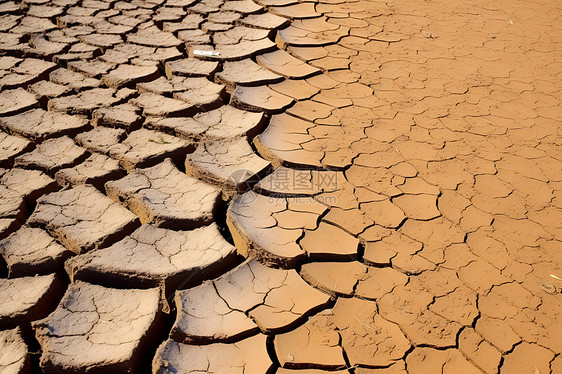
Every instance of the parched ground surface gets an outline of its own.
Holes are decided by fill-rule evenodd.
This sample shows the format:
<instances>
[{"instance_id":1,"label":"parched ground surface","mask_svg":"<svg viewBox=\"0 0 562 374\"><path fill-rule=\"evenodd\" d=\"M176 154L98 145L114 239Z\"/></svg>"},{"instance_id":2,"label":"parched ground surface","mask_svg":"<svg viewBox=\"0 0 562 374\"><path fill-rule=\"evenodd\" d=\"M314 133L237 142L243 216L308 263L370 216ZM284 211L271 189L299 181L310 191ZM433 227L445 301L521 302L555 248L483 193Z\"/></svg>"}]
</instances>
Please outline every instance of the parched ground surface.
<instances>
[{"instance_id":1,"label":"parched ground surface","mask_svg":"<svg viewBox=\"0 0 562 374\"><path fill-rule=\"evenodd\" d=\"M0 374L39 372L54 373L395 374L472 373L531 374L562 373L562 2L551 0L525 1L229 0L29 0L0 2Z\"/></svg>"}]
</instances>

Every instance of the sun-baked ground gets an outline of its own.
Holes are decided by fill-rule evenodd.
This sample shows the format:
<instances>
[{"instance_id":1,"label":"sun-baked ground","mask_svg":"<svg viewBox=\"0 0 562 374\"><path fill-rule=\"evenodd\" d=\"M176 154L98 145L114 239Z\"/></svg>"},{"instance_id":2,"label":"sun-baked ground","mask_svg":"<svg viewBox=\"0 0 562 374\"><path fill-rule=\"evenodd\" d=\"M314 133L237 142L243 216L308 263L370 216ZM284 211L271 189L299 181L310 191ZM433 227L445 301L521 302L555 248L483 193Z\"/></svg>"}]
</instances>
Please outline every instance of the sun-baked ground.
<instances>
[{"instance_id":1,"label":"sun-baked ground","mask_svg":"<svg viewBox=\"0 0 562 374\"><path fill-rule=\"evenodd\" d=\"M305 374L562 373L562 13L562 3L552 0L500 2L331 0L29 0L0 2L0 373L138 373Z\"/></svg>"}]
</instances>

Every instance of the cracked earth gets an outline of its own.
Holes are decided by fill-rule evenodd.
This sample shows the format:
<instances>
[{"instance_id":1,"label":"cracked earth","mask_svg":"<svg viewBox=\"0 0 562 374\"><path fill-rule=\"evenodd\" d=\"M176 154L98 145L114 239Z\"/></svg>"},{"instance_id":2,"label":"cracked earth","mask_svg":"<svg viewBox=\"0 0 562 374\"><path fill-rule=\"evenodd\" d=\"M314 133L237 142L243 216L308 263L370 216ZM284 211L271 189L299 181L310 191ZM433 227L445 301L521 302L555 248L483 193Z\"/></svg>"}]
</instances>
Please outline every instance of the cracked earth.
<instances>
[{"instance_id":1,"label":"cracked earth","mask_svg":"<svg viewBox=\"0 0 562 374\"><path fill-rule=\"evenodd\" d=\"M22 373L429 374L562 374L562 99L562 3L550 0L497 2L337 0L25 0L0 2L0 301L0 374Z\"/></svg>"}]
</instances>

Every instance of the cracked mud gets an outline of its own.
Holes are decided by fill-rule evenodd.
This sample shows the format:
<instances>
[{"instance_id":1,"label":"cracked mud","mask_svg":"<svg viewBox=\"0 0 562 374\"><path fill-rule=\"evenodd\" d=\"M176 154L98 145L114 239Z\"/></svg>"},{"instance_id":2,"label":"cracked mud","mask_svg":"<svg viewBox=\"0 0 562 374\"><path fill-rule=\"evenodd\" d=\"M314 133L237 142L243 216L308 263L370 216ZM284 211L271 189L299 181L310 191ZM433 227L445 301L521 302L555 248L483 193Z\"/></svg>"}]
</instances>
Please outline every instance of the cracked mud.
<instances>
[{"instance_id":1,"label":"cracked mud","mask_svg":"<svg viewBox=\"0 0 562 374\"><path fill-rule=\"evenodd\" d=\"M484 3L452 1L300 0L9 0L0 2L0 326L0 374L30 373L421 374L562 374L562 114L562 3L550 0Z\"/></svg>"}]
</instances>

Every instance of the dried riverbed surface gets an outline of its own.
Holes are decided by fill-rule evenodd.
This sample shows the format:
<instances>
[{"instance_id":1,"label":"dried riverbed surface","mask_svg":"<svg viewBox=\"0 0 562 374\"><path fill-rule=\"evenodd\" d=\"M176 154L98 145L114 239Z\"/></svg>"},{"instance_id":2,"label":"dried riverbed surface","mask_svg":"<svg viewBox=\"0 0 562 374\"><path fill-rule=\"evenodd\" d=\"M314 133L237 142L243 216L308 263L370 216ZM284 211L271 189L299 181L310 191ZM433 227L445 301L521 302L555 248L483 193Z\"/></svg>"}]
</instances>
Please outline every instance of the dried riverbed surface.
<instances>
[{"instance_id":1,"label":"dried riverbed surface","mask_svg":"<svg viewBox=\"0 0 562 374\"><path fill-rule=\"evenodd\" d=\"M553 0L477 2L450 1L300 0L26 0L0 2L0 337L0 373L44 373L401 374L531 374L562 373L562 134L562 3Z\"/></svg>"}]
</instances>

